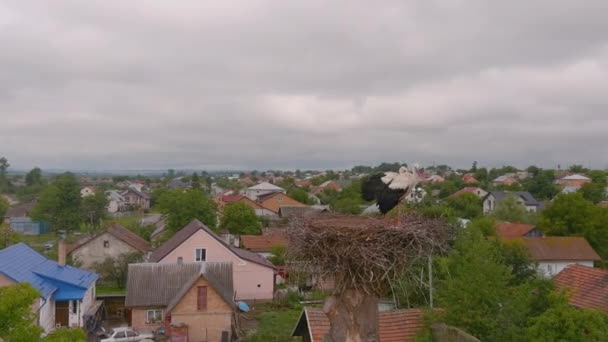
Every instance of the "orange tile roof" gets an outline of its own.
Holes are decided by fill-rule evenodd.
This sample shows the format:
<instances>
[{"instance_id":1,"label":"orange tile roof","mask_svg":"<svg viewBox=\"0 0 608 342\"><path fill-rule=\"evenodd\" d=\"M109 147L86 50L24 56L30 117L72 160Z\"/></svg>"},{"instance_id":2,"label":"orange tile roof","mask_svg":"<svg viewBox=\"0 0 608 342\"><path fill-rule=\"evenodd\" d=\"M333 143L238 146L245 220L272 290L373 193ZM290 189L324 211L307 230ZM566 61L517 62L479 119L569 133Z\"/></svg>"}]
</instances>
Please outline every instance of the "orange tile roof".
<instances>
[{"instance_id":1,"label":"orange tile roof","mask_svg":"<svg viewBox=\"0 0 608 342\"><path fill-rule=\"evenodd\" d=\"M585 238L581 237L560 237L553 236L549 237L541 237L503 238L502 240L507 243L514 242L519 242L524 244L528 248L531 258L538 261L549 260L577 260L590 261L601 260L600 257L589 244Z\"/></svg>"},{"instance_id":2,"label":"orange tile roof","mask_svg":"<svg viewBox=\"0 0 608 342\"><path fill-rule=\"evenodd\" d=\"M596 309L608 313L608 271L606 270L574 264L568 266L555 276L554 280L557 288L569 291L570 296L569 301L571 305L581 308Z\"/></svg>"},{"instance_id":3,"label":"orange tile roof","mask_svg":"<svg viewBox=\"0 0 608 342\"><path fill-rule=\"evenodd\" d=\"M287 237L283 235L241 235L240 240L241 246L246 249L256 252L265 252L270 251L273 247L278 246L287 246Z\"/></svg>"},{"instance_id":4,"label":"orange tile roof","mask_svg":"<svg viewBox=\"0 0 608 342\"><path fill-rule=\"evenodd\" d=\"M496 232L499 237L506 238L511 238L522 237L536 227L534 225L526 224L505 222L497 223Z\"/></svg>"},{"instance_id":5,"label":"orange tile roof","mask_svg":"<svg viewBox=\"0 0 608 342\"><path fill-rule=\"evenodd\" d=\"M384 342L397 342L412 341L418 332L423 326L423 311L419 309L407 309L405 310L398 310L379 313L379 341ZM323 337L329 332L330 328L329 320L323 310L318 308L305 308L304 311L307 320L309 332L313 342L318 342L323 341Z\"/></svg>"},{"instance_id":6,"label":"orange tile roof","mask_svg":"<svg viewBox=\"0 0 608 342\"><path fill-rule=\"evenodd\" d=\"M451 195L452 196L458 196L463 194L468 193L476 194L476 191L480 188L478 187L466 187L464 188L459 190Z\"/></svg>"}]
</instances>

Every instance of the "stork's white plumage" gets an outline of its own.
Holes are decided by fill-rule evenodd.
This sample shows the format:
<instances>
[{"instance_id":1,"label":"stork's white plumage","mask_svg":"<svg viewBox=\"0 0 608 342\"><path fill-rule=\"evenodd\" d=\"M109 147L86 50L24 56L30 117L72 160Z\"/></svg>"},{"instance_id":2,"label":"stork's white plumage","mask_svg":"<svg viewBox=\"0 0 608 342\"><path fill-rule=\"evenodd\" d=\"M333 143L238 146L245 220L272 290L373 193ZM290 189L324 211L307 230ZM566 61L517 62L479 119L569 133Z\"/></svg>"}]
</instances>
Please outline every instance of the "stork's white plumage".
<instances>
[{"instance_id":1,"label":"stork's white plumage","mask_svg":"<svg viewBox=\"0 0 608 342\"><path fill-rule=\"evenodd\" d=\"M416 185L422 180L422 175L423 171L416 163L413 168L400 167L399 172L386 172L382 174L374 175L365 181L362 186L362 191L364 199L369 200L375 199L377 201L379 208L382 213L388 212L400 202L415 189Z\"/></svg>"}]
</instances>

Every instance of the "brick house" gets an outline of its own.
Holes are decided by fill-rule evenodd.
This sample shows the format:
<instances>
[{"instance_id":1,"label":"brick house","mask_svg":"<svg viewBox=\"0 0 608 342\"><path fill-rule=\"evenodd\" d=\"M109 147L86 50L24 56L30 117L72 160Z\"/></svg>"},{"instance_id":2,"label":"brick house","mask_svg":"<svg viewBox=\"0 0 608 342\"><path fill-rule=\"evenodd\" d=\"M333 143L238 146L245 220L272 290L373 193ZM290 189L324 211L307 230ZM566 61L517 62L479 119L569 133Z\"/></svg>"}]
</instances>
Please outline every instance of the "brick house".
<instances>
[{"instance_id":1,"label":"brick house","mask_svg":"<svg viewBox=\"0 0 608 342\"><path fill-rule=\"evenodd\" d=\"M140 209L150 209L150 196L147 194L136 189L130 187L120 195L126 200L126 204L134 206Z\"/></svg>"},{"instance_id":2,"label":"brick house","mask_svg":"<svg viewBox=\"0 0 608 342\"><path fill-rule=\"evenodd\" d=\"M555 183L560 186L565 187L579 188L583 186L583 185L592 181L591 179L583 175L579 174L571 174L573 175L568 175L556 180Z\"/></svg>"},{"instance_id":3,"label":"brick house","mask_svg":"<svg viewBox=\"0 0 608 342\"><path fill-rule=\"evenodd\" d=\"M138 252L144 254L148 253L151 249L149 243L136 234L118 224L113 224L104 232L84 239L68 248L68 255L72 256L73 260L80 262L82 267L88 269L92 269L95 263L101 263L107 258L116 258L123 254Z\"/></svg>"},{"instance_id":4,"label":"brick house","mask_svg":"<svg viewBox=\"0 0 608 342\"><path fill-rule=\"evenodd\" d=\"M177 341L180 336L185 341L230 341L235 308L232 286L232 265L228 263L190 263L188 264L130 264L128 270L127 291L125 306L131 309L131 326L141 331L154 331L163 326L167 335Z\"/></svg>"},{"instance_id":5,"label":"brick house","mask_svg":"<svg viewBox=\"0 0 608 342\"><path fill-rule=\"evenodd\" d=\"M277 214L282 206L288 206L292 207L297 206L305 207L306 205L290 197L283 193L272 193L264 195L258 197L257 202L263 207Z\"/></svg>"}]
</instances>

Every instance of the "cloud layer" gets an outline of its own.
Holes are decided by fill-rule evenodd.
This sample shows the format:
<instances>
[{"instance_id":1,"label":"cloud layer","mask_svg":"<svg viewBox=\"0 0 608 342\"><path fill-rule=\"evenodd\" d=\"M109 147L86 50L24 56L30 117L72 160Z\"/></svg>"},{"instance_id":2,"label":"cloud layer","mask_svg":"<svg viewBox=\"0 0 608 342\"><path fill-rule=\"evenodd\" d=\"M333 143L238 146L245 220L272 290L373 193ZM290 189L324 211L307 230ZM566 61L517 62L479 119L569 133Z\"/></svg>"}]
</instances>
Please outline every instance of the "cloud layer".
<instances>
[{"instance_id":1,"label":"cloud layer","mask_svg":"<svg viewBox=\"0 0 608 342\"><path fill-rule=\"evenodd\" d=\"M535 164L548 167L578 163L601 168L608 167L605 145L608 141L608 26L606 1L543 0L527 2L447 1L384 1L375 3L359 1L204 1L53 1L7 0L0 5L0 155L6 155L14 166L26 168L34 166L88 169L199 168L332 168L394 160L449 163L467 167L474 159L484 165Z\"/></svg>"}]
</instances>

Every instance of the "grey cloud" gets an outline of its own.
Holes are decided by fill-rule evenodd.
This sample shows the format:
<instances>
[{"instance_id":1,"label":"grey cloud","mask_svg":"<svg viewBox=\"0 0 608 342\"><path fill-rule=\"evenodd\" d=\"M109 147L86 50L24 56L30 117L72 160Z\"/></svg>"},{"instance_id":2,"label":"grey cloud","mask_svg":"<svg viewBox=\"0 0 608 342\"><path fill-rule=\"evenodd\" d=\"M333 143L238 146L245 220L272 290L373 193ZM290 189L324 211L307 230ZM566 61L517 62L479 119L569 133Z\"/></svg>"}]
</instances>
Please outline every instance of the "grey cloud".
<instances>
[{"instance_id":1,"label":"grey cloud","mask_svg":"<svg viewBox=\"0 0 608 342\"><path fill-rule=\"evenodd\" d=\"M13 165L22 167L129 168L199 167L204 168L254 168L339 167L390 160L451 163L465 167L474 160L490 165L513 163L520 166L583 163L598 167L608 166L603 150L603 132L608 131L606 90L608 86L608 23L604 18L608 5L605 1L574 2L570 1L493 2L481 1L425 1L336 1L158 2L58 1L46 4L35 1L6 1L0 4L0 117L0 155L6 155Z\"/></svg>"}]
</instances>

